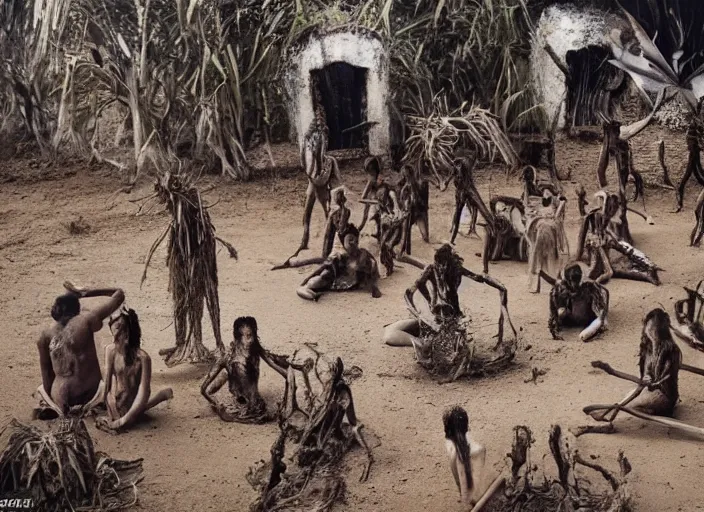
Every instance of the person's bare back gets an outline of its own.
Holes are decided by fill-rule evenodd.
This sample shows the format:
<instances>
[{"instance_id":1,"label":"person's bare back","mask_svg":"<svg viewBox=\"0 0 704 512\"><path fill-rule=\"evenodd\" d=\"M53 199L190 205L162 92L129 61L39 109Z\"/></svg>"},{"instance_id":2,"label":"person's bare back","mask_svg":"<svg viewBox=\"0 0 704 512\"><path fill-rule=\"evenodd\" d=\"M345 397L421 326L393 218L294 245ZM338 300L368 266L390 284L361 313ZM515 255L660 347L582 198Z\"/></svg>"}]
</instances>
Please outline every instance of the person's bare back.
<instances>
[{"instance_id":1,"label":"person's bare back","mask_svg":"<svg viewBox=\"0 0 704 512\"><path fill-rule=\"evenodd\" d=\"M124 301L124 292L120 289L80 289L68 282L63 286L71 292L57 298L52 308L52 316L57 323L43 331L37 344L39 350L42 381L38 391L46 403L60 415L66 415L73 406L95 405L98 398L102 377L93 334L102 328L102 322ZM110 300L93 311L81 312L79 299L97 296L110 296Z\"/></svg>"}]
</instances>

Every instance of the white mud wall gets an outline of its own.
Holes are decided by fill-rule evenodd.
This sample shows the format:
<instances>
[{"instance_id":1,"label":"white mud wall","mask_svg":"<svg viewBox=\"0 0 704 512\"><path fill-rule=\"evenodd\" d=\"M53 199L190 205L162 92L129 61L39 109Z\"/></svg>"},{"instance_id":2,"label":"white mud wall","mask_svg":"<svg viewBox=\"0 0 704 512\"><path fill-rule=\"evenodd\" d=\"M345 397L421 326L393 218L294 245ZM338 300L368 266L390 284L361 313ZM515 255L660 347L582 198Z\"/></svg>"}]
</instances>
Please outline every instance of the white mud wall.
<instances>
[{"instance_id":1,"label":"white mud wall","mask_svg":"<svg viewBox=\"0 0 704 512\"><path fill-rule=\"evenodd\" d=\"M289 66L284 78L292 135L301 147L304 136L314 116L311 82L311 70L322 70L327 65L337 62L344 62L350 65L367 69L366 78L366 120L379 122L369 130L369 152L373 155L384 156L389 152L390 130L388 101L389 97L388 57L382 41L363 31L356 33L342 31L311 35L307 42L287 57Z\"/></svg>"},{"instance_id":2,"label":"white mud wall","mask_svg":"<svg viewBox=\"0 0 704 512\"><path fill-rule=\"evenodd\" d=\"M531 58L531 74L538 100L544 107L551 121L558 108L562 108L559 118L558 128L563 128L565 123L565 112L566 88L565 77L544 48L546 44L550 45L562 63L566 66L566 56L568 51L581 49L591 45L609 48L608 35L613 26L614 16L592 8L579 8L570 4L549 6L543 12L539 21L532 47Z\"/></svg>"}]
</instances>

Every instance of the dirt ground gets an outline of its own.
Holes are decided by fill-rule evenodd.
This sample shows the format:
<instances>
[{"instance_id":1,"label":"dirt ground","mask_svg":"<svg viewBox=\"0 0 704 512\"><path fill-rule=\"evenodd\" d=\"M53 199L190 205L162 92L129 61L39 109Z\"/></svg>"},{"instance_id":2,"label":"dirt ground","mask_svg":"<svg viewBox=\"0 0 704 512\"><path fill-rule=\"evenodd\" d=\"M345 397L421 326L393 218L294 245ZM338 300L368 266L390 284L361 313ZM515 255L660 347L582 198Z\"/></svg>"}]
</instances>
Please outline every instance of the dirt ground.
<instances>
[{"instance_id":1,"label":"dirt ground","mask_svg":"<svg viewBox=\"0 0 704 512\"><path fill-rule=\"evenodd\" d=\"M220 300L226 344L236 315L256 316L263 345L278 353L290 353L303 342L316 342L322 350L364 370L364 375L352 385L357 411L369 437L376 461L367 483L357 483L364 457L357 448L347 459L349 465L347 503L338 510L459 511L458 493L445 459L441 416L445 408L458 403L468 410L473 434L487 446L489 467L499 470L510 447L513 425L528 424L538 439L533 451L535 464L542 464L550 424L559 422L565 429L587 423L581 407L620 399L630 386L591 369L589 362L599 358L635 374L642 316L660 303L671 313L673 301L683 296L682 286L696 284L702 277L702 249L687 247L698 185L690 186L683 213L674 214L674 192L648 188L646 207L657 223L653 227L633 216L631 224L636 244L664 269L661 286L613 280L608 332L589 344L579 342L576 329L567 331L564 342L552 341L547 329L548 293L528 294L526 264L506 262L491 265L490 272L509 288L509 308L515 325L523 330L515 369L500 376L439 386L415 363L410 349L385 347L380 341L383 325L408 316L401 296L420 271L406 265L381 283L383 298L373 299L365 292L326 295L318 304L299 300L294 291L308 269L270 272L269 268L293 252L300 239L304 178L300 175L285 179L269 178L245 184L220 182L209 198L221 201L210 210L219 235L238 247L239 262L219 254ZM121 185L113 170L70 166L48 169L35 161L14 161L2 164L20 178L0 186L0 274L5 292L0 297L3 367L0 373L0 419L27 419L35 402L30 395L41 381L35 342L42 328L50 322L49 309L65 278L83 285L119 285L126 290L128 303L140 313L145 349L153 355L154 388L173 387L175 399L151 412L149 422L116 437L90 428L98 448L119 459L144 458L145 479L140 488L140 507L148 511L245 510L256 495L244 478L249 466L267 456L278 431L274 424L251 426L221 423L198 393L206 368L186 364L167 370L157 351L174 344L163 246L155 255L144 287L139 286L146 252L169 220L163 213L136 216L136 205L127 201L150 193L148 181L128 195L113 193ZM615 469L618 450L623 449L634 467L631 481L639 512L704 510L699 486L704 462L704 442L634 418L620 417L617 434L583 436L578 443L583 454L600 456L601 462ZM646 174L658 176L657 141L664 135L668 142L668 164L676 181L686 158L683 135L665 134L653 127L634 140L635 166ZM491 342L498 313L498 295L488 287L465 281L459 298L474 320L476 337ZM597 144L565 141L558 146L558 165L584 184L590 194L596 190ZM414 254L429 261L436 246L448 237L453 191L431 195L431 245L423 244L415 230ZM677 418L704 427L704 395L701 378L682 373ZM519 182L499 171L481 173L479 190L487 202L491 194L519 194ZM264 366L260 388L271 408L282 397L283 380ZM460 236L456 247L468 267L479 272L481 241ZM353 221L360 216L361 171L347 168L343 171L353 204ZM568 234L574 251L579 220L572 183L568 183ZM319 251L323 225L321 209L315 209L310 247ZM65 225L81 216L92 227L86 235L70 235ZM704 355L682 346L685 362L704 367ZM536 384L524 382L533 367L549 370ZM106 328L96 335L100 355L110 336ZM373 248L368 227L361 245ZM206 327L206 346L215 347L212 335Z\"/></svg>"}]
</instances>

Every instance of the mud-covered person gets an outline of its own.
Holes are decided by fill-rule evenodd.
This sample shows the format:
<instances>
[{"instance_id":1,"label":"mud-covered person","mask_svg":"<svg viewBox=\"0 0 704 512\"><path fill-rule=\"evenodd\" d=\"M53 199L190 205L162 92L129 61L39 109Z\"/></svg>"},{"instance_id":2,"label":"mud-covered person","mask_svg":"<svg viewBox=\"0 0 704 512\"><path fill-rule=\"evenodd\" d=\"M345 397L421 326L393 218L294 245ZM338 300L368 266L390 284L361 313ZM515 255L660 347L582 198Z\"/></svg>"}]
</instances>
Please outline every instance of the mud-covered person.
<instances>
[{"instance_id":1,"label":"mud-covered person","mask_svg":"<svg viewBox=\"0 0 704 512\"><path fill-rule=\"evenodd\" d=\"M339 234L344 249L331 255L311 274L306 278L297 290L298 297L308 300L316 301L327 291L347 291L366 287L370 289L371 295L375 298L381 297L381 293L378 287L380 276L377 262L371 253L365 249L359 247L359 231L353 224L349 224L344 232Z\"/></svg>"},{"instance_id":2,"label":"mud-covered person","mask_svg":"<svg viewBox=\"0 0 704 512\"><path fill-rule=\"evenodd\" d=\"M43 331L37 344L40 360L42 383L37 390L40 396L53 413L48 410L35 411L39 417L47 419L68 414L75 406L86 412L102 402L102 377L93 334L103 328L103 321L119 308L125 298L124 290L117 288L107 288L97 289L79 288L69 282L65 282L64 286L69 292L56 298L50 313L55 322L52 326ZM110 297L94 310L81 312L80 298Z\"/></svg>"},{"instance_id":3,"label":"mud-covered person","mask_svg":"<svg viewBox=\"0 0 704 512\"><path fill-rule=\"evenodd\" d=\"M214 363L201 386L201 394L209 403L222 420L230 422L262 423L268 420L266 404L259 391L260 360L262 360L283 377L287 376L288 364L287 359L270 353L263 348L260 342L256 319L250 315L236 318L233 325L233 339L228 352ZM215 395L226 383L233 399L231 403L222 402Z\"/></svg>"},{"instance_id":4,"label":"mud-covered person","mask_svg":"<svg viewBox=\"0 0 704 512\"><path fill-rule=\"evenodd\" d=\"M97 426L103 430L116 431L133 425L141 418L144 412L173 397L173 391L169 388L164 389L153 395L151 393L152 368L150 355L141 348L141 329L138 316L134 310L123 307L111 317L109 324L114 342L105 347L105 365L106 369L104 401L108 411L108 417L102 417L97 420Z\"/></svg>"}]
</instances>

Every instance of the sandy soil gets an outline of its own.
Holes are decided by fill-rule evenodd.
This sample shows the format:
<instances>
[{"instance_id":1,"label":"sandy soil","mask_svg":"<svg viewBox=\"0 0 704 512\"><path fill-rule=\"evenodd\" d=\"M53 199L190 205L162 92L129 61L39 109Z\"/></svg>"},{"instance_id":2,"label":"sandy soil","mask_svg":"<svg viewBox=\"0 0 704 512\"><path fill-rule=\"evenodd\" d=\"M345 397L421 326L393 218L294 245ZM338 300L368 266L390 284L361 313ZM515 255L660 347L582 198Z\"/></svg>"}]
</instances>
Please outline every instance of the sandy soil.
<instances>
[{"instance_id":1,"label":"sandy soil","mask_svg":"<svg viewBox=\"0 0 704 512\"><path fill-rule=\"evenodd\" d=\"M352 385L358 411L377 458L368 483L356 482L364 460L358 449L350 454L347 503L338 510L461 510L455 485L445 461L441 416L446 407L457 403L468 409L474 435L488 446L488 464L498 469L510 447L513 425L530 425L538 439L533 458L540 465L550 424L559 423L567 429L587 422L580 408L588 404L620 399L630 385L591 370L590 361L601 358L617 368L635 373L642 316L661 303L670 312L683 287L701 280L702 250L688 247L697 185L690 187L684 213L673 215L674 193L653 188L647 191L647 206L657 223L651 227L635 217L631 226L637 245L665 269L662 287L623 281L611 282L610 331L590 344L579 343L576 330L567 331L565 342L552 341L547 330L548 294L529 295L525 265L507 262L492 265L491 272L509 287L509 308L523 340L515 369L501 376L440 386L432 381L414 361L410 350L381 345L382 326L407 316L401 295L420 272L406 265L380 284L384 296L376 300L363 292L325 296L318 304L303 302L294 292L305 270L270 272L268 267L283 260L298 245L305 181L298 175L290 179L268 179L246 184L220 183L210 198L221 200L211 211L219 235L234 243L241 257L236 262L219 253L220 300L226 343L235 316L255 315L264 346L278 353L290 353L303 341L317 342L322 349L364 369L364 376ZM154 388L173 386L175 399L153 411L149 422L115 438L89 426L99 449L119 458L145 458L145 479L141 489L141 508L151 511L212 510L245 510L255 495L244 478L250 465L267 456L277 431L275 425L249 426L219 422L198 392L206 367L184 365L167 370L156 352L174 344L163 247L156 254L146 282L140 290L139 282L147 250L169 220L164 214L135 216L136 206L126 200L148 194L149 182L128 196L112 193L120 186L112 171L69 166L49 169L33 161L7 162L6 175L13 172L22 178L0 187L0 276L5 291L0 297L3 367L0 377L0 417L27 420L34 402L30 395L40 381L35 339L50 319L49 309L65 278L86 285L121 285L143 321L144 347L154 357ZM631 479L639 510L645 512L701 509L700 471L704 468L704 445L695 439L625 416L618 421L619 434L581 437L580 448L614 469L618 450L623 449L635 468ZM476 325L475 335L488 340L494 333L499 301L495 292L475 283L465 283L460 298ZM558 163L592 192L597 188L594 172L599 146L565 141L558 150ZM431 245L423 244L415 231L414 253L427 260L449 231L453 193L431 196ZM704 427L704 396L699 378L685 373L680 378L681 402L676 413L681 420ZM636 167L646 173L657 172L657 141L663 134L652 128L634 142ZM483 173L479 189L487 201L491 193L519 194L519 182L500 173ZM668 163L674 178L678 180L685 157L683 136L664 134L668 139ZM265 367L260 388L271 407L281 397L284 382ZM469 267L480 271L480 241L460 237L457 246ZM364 186L360 171L345 170L345 178L355 200ZM83 216L92 229L87 235L71 236L64 224ZM319 208L314 213L311 246L317 252L321 242L323 218ZM568 210L569 237L574 248L579 220L574 200ZM704 367L704 356L683 346L685 362ZM533 366L549 370L536 384L524 383ZM96 336L100 355L110 336L106 328ZM206 345L213 347L212 333L206 333ZM362 210L354 201L353 220ZM367 233L361 244L370 246L372 240Z\"/></svg>"}]
</instances>

